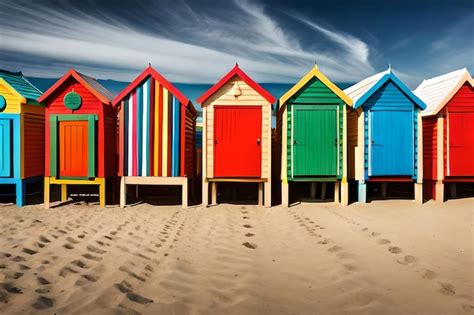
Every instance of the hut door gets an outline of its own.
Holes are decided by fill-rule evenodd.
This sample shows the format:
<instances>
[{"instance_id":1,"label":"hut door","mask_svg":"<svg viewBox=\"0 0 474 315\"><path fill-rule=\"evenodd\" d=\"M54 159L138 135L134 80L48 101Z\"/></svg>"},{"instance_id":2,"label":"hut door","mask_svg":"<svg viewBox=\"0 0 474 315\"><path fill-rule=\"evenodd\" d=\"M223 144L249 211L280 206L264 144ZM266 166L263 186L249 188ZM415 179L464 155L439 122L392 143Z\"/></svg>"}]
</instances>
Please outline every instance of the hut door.
<instances>
[{"instance_id":1,"label":"hut door","mask_svg":"<svg viewBox=\"0 0 474 315\"><path fill-rule=\"evenodd\" d=\"M293 172L293 176L337 176L337 110L336 106L331 108L319 106L299 105L293 106L293 137L292 141L293 147L293 163L292 168Z\"/></svg>"},{"instance_id":2,"label":"hut door","mask_svg":"<svg viewBox=\"0 0 474 315\"><path fill-rule=\"evenodd\" d=\"M88 121L59 121L59 177L88 177Z\"/></svg>"},{"instance_id":3,"label":"hut door","mask_svg":"<svg viewBox=\"0 0 474 315\"><path fill-rule=\"evenodd\" d=\"M261 160L262 128L262 110L260 106L215 106L214 111L214 177L261 177Z\"/></svg>"},{"instance_id":4,"label":"hut door","mask_svg":"<svg viewBox=\"0 0 474 315\"><path fill-rule=\"evenodd\" d=\"M369 176L412 176L414 172L414 132L413 111L376 110L378 111L369 111L369 115L370 119L369 124L369 156L370 154Z\"/></svg>"},{"instance_id":5,"label":"hut door","mask_svg":"<svg viewBox=\"0 0 474 315\"><path fill-rule=\"evenodd\" d=\"M474 176L474 164L471 159L474 155L474 112L450 112L448 118L449 116L449 169L448 176Z\"/></svg>"},{"instance_id":6,"label":"hut door","mask_svg":"<svg viewBox=\"0 0 474 315\"><path fill-rule=\"evenodd\" d=\"M11 134L11 120L7 119L0 119L0 177L11 177L11 159L12 155Z\"/></svg>"}]
</instances>

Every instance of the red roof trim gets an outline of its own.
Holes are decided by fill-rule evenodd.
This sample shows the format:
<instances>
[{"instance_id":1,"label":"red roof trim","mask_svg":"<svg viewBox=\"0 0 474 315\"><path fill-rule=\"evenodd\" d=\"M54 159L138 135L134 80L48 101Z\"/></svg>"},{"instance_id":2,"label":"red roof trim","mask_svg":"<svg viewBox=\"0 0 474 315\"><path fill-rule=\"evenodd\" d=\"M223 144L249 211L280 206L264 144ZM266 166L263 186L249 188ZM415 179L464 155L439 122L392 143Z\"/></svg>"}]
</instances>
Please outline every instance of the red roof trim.
<instances>
[{"instance_id":1,"label":"red roof trim","mask_svg":"<svg viewBox=\"0 0 474 315\"><path fill-rule=\"evenodd\" d=\"M92 93L96 97L103 103L106 104L111 105L111 100L110 100L99 92L82 78L75 70L71 68L68 72L61 77L58 81L45 92L43 94L38 100L38 102L43 102L55 91L71 76Z\"/></svg>"},{"instance_id":2,"label":"red roof trim","mask_svg":"<svg viewBox=\"0 0 474 315\"><path fill-rule=\"evenodd\" d=\"M190 100L160 74L160 73L150 66L148 66L142 73L123 90L116 96L112 102L113 106L115 106L118 104L130 93L148 76L152 76L156 80L177 98L179 102L187 106Z\"/></svg>"},{"instance_id":3,"label":"red roof trim","mask_svg":"<svg viewBox=\"0 0 474 315\"><path fill-rule=\"evenodd\" d=\"M203 94L195 101L200 104L203 103L216 92L226 83L236 75L238 76L246 83L261 95L265 99L272 104L275 102L275 97L273 96L261 86L253 80L244 72L239 68L237 63L230 72L229 72L223 77L213 86Z\"/></svg>"}]
</instances>

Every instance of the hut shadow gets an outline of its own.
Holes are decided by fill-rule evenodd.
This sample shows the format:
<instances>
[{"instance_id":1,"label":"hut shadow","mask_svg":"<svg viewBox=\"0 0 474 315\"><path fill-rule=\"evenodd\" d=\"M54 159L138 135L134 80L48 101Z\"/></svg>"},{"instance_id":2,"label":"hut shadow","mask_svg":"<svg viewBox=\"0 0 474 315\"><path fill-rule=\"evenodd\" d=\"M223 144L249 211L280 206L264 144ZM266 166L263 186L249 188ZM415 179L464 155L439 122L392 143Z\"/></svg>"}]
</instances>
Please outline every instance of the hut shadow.
<instances>
[{"instance_id":1,"label":"hut shadow","mask_svg":"<svg viewBox=\"0 0 474 315\"><path fill-rule=\"evenodd\" d=\"M315 193L313 199L311 196L311 182L295 182L290 185L290 207L303 203L334 203L334 182L327 182L326 185L325 192L323 189L321 183L317 183Z\"/></svg>"},{"instance_id":2,"label":"hut shadow","mask_svg":"<svg viewBox=\"0 0 474 315\"><path fill-rule=\"evenodd\" d=\"M464 182L460 182L458 183L446 183L444 188L445 200L456 200L470 198L474 197L474 183Z\"/></svg>"},{"instance_id":3,"label":"hut shadow","mask_svg":"<svg viewBox=\"0 0 474 315\"><path fill-rule=\"evenodd\" d=\"M384 197L383 192L382 183L376 182L367 182L367 202L375 201L380 200L414 200L414 183L395 182L391 182L387 183L386 194Z\"/></svg>"},{"instance_id":4,"label":"hut shadow","mask_svg":"<svg viewBox=\"0 0 474 315\"><path fill-rule=\"evenodd\" d=\"M165 186L143 185L127 185L127 206L132 206L142 204L147 204L151 206L182 206L182 190L181 186ZM190 193L188 202L188 206L191 207L199 205L200 201L196 196L196 191L194 195ZM117 196L116 200L120 199Z\"/></svg>"},{"instance_id":5,"label":"hut shadow","mask_svg":"<svg viewBox=\"0 0 474 315\"><path fill-rule=\"evenodd\" d=\"M39 205L44 202L43 193L43 181L40 182L26 183L26 199L25 206ZM7 206L7 205L16 204L16 184L1 184L0 200L0 204Z\"/></svg>"}]
</instances>

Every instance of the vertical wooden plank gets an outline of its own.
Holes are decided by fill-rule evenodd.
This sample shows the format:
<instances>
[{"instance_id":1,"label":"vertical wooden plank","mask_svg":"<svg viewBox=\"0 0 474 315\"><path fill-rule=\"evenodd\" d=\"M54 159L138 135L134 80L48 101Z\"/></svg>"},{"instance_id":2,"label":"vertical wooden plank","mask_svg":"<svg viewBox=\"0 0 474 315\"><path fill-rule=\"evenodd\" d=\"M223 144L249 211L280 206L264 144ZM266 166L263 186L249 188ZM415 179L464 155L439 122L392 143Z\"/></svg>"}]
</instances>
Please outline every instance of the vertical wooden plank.
<instances>
[{"instance_id":1,"label":"vertical wooden plank","mask_svg":"<svg viewBox=\"0 0 474 315\"><path fill-rule=\"evenodd\" d=\"M263 190L264 183L258 183L258 206L262 206L263 204L264 192L264 188Z\"/></svg>"},{"instance_id":2,"label":"vertical wooden plank","mask_svg":"<svg viewBox=\"0 0 474 315\"><path fill-rule=\"evenodd\" d=\"M164 177L168 176L168 165L167 167L168 161L168 129L169 113L168 115L169 107L169 95L167 90L163 88L163 110L162 121L163 125L162 130L162 147L161 145L162 151L162 174Z\"/></svg>"},{"instance_id":3,"label":"vertical wooden plank","mask_svg":"<svg viewBox=\"0 0 474 315\"><path fill-rule=\"evenodd\" d=\"M172 176L179 176L179 165L180 159L179 155L180 145L180 123L179 125L180 119L180 104L178 100L173 96L173 122L172 131L173 135L172 139Z\"/></svg>"},{"instance_id":4,"label":"vertical wooden plank","mask_svg":"<svg viewBox=\"0 0 474 315\"><path fill-rule=\"evenodd\" d=\"M150 82L148 79L143 86L143 108L142 143L142 176L149 176L149 120L150 120L149 116L150 112L149 111L150 107L149 96L149 86Z\"/></svg>"},{"instance_id":5,"label":"vertical wooden plank","mask_svg":"<svg viewBox=\"0 0 474 315\"><path fill-rule=\"evenodd\" d=\"M126 102L127 116L126 114L127 131L126 129L127 135L126 139L127 157L127 169L126 176L131 176L133 173L133 95L130 95L127 100Z\"/></svg>"},{"instance_id":6,"label":"vertical wooden plank","mask_svg":"<svg viewBox=\"0 0 474 315\"><path fill-rule=\"evenodd\" d=\"M122 176L121 180L120 181L120 207L123 208L125 207L126 201L126 190L125 177Z\"/></svg>"},{"instance_id":7,"label":"vertical wooden plank","mask_svg":"<svg viewBox=\"0 0 474 315\"><path fill-rule=\"evenodd\" d=\"M186 105L184 104L180 104L181 116L180 129L180 152L179 156L180 160L180 176L183 177L185 176L186 168L186 154L185 150L186 146L186 122L187 118L186 113Z\"/></svg>"},{"instance_id":8,"label":"vertical wooden plank","mask_svg":"<svg viewBox=\"0 0 474 315\"><path fill-rule=\"evenodd\" d=\"M21 121L20 115L14 115L16 116L13 120L13 155L14 161L13 166L14 178L20 179L21 175L21 169L20 171L21 163L18 162L21 160L21 135L19 131L20 131L20 119Z\"/></svg>"},{"instance_id":9,"label":"vertical wooden plank","mask_svg":"<svg viewBox=\"0 0 474 315\"><path fill-rule=\"evenodd\" d=\"M50 119L50 176L55 177L57 176L57 116L51 114Z\"/></svg>"},{"instance_id":10,"label":"vertical wooden plank","mask_svg":"<svg viewBox=\"0 0 474 315\"><path fill-rule=\"evenodd\" d=\"M173 123L174 125L173 118L173 96L170 92L169 94L168 121L168 148L167 155L168 153L167 160L167 172L168 176L172 176L172 143Z\"/></svg>"},{"instance_id":11,"label":"vertical wooden plank","mask_svg":"<svg viewBox=\"0 0 474 315\"><path fill-rule=\"evenodd\" d=\"M163 87L162 85L158 85L158 103L157 136L157 158L158 176L163 176L162 159L162 153L163 141L162 137L163 129Z\"/></svg>"},{"instance_id":12,"label":"vertical wooden plank","mask_svg":"<svg viewBox=\"0 0 474 315\"><path fill-rule=\"evenodd\" d=\"M103 208L104 206L105 208L105 178L100 178L99 181L99 206Z\"/></svg>"},{"instance_id":13,"label":"vertical wooden plank","mask_svg":"<svg viewBox=\"0 0 474 315\"><path fill-rule=\"evenodd\" d=\"M132 142L132 176L137 176L137 128L138 130L137 121L137 95L136 91L133 92L132 101L132 105L133 111L130 119L131 123L130 127L132 132L132 138L131 136Z\"/></svg>"},{"instance_id":14,"label":"vertical wooden plank","mask_svg":"<svg viewBox=\"0 0 474 315\"><path fill-rule=\"evenodd\" d=\"M95 158L96 154L95 149L95 140L96 136L95 123L95 116L93 115L88 115L88 176L91 178L95 177Z\"/></svg>"},{"instance_id":15,"label":"vertical wooden plank","mask_svg":"<svg viewBox=\"0 0 474 315\"><path fill-rule=\"evenodd\" d=\"M124 113L126 109L124 107L126 102L122 101L118 117L119 115L119 159L118 176L124 176L124 157L126 153L124 147L125 143L124 134L125 124L125 120L124 122L125 117Z\"/></svg>"},{"instance_id":16,"label":"vertical wooden plank","mask_svg":"<svg viewBox=\"0 0 474 315\"><path fill-rule=\"evenodd\" d=\"M183 208L187 208L188 206L188 178L184 178L184 180L182 186L182 206Z\"/></svg>"},{"instance_id":17,"label":"vertical wooden plank","mask_svg":"<svg viewBox=\"0 0 474 315\"><path fill-rule=\"evenodd\" d=\"M137 110L137 115L136 119L137 125L137 176L140 176L142 173L142 162L143 150L142 152L143 144L143 90L143 86L138 86L137 89L137 104L136 102Z\"/></svg>"},{"instance_id":18,"label":"vertical wooden plank","mask_svg":"<svg viewBox=\"0 0 474 315\"><path fill-rule=\"evenodd\" d=\"M19 115L20 119L20 128L16 131L21 133L20 134L20 144L19 142L20 148L20 154L19 158L20 162L20 177L21 179L25 178L25 168L24 164L25 160L25 141L24 139L26 127L25 126L25 113L22 113ZM15 161L17 163L18 161L19 160Z\"/></svg>"},{"instance_id":19,"label":"vertical wooden plank","mask_svg":"<svg viewBox=\"0 0 474 315\"><path fill-rule=\"evenodd\" d=\"M155 99L155 80L152 78L150 78L150 91L149 95L150 103L150 114L149 121L150 125L149 132L150 137L149 144L150 152L149 165L150 171L149 175L152 176L156 176L155 173L155 145L154 147L155 141L155 123L154 125L155 117L155 108L156 104Z\"/></svg>"},{"instance_id":20,"label":"vertical wooden plank","mask_svg":"<svg viewBox=\"0 0 474 315\"><path fill-rule=\"evenodd\" d=\"M67 201L68 198L67 193L67 184L61 184L61 201L63 202Z\"/></svg>"},{"instance_id":21,"label":"vertical wooden plank","mask_svg":"<svg viewBox=\"0 0 474 315\"><path fill-rule=\"evenodd\" d=\"M50 199L50 178L48 177L44 177L44 208L49 209Z\"/></svg>"}]
</instances>

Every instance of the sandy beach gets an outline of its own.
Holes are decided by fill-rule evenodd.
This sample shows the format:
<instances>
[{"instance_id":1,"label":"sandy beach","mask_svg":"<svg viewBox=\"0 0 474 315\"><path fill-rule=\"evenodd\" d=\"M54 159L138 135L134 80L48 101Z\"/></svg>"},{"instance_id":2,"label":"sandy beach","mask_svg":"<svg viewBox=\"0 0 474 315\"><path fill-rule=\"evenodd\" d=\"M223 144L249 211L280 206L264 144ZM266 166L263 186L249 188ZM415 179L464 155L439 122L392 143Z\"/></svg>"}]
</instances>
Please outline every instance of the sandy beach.
<instances>
[{"instance_id":1,"label":"sandy beach","mask_svg":"<svg viewBox=\"0 0 474 315\"><path fill-rule=\"evenodd\" d=\"M345 208L331 203L305 203L289 208L275 207L267 209L249 205L224 205L183 209L177 206L153 206L142 204L121 209L115 206L101 209L96 205L80 203L44 210L40 205L18 208L14 205L0 205L0 314L282 314L474 314L473 214L474 198L439 203L431 202L419 205L407 200L377 201L365 205L355 204Z\"/></svg>"}]
</instances>

